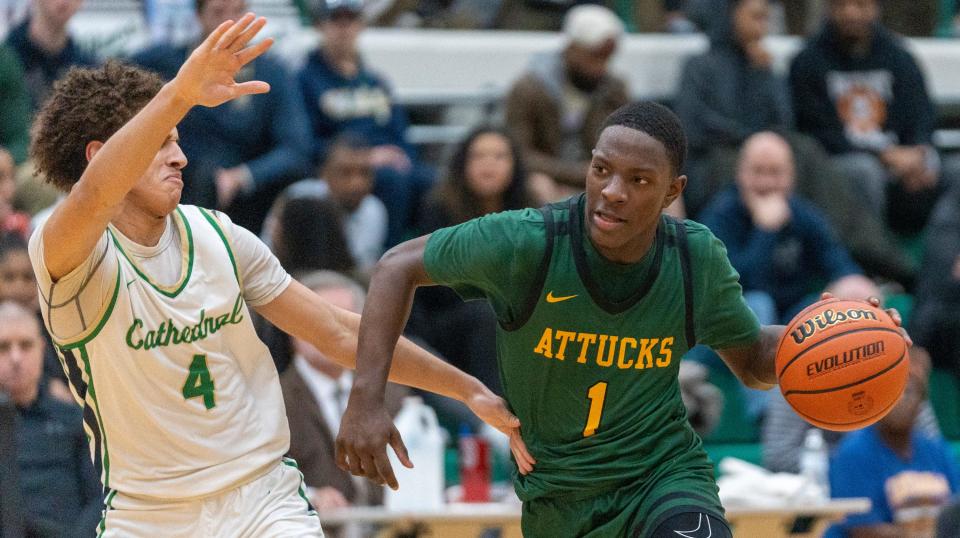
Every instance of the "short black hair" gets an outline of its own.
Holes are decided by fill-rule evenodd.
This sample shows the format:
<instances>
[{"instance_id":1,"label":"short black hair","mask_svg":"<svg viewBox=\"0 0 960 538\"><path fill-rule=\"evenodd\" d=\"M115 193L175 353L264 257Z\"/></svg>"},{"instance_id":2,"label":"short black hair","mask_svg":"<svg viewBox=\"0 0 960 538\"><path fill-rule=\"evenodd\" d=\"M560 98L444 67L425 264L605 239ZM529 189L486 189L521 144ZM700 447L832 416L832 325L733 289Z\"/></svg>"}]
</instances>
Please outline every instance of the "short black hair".
<instances>
[{"instance_id":1,"label":"short black hair","mask_svg":"<svg viewBox=\"0 0 960 538\"><path fill-rule=\"evenodd\" d=\"M622 126L643 132L655 139L663 144L674 167L674 173L679 175L683 169L687 150L687 140L680 120L670 109L658 103L650 101L637 101L622 106L609 115L602 124L599 135L608 127L615 126Z\"/></svg>"}]
</instances>

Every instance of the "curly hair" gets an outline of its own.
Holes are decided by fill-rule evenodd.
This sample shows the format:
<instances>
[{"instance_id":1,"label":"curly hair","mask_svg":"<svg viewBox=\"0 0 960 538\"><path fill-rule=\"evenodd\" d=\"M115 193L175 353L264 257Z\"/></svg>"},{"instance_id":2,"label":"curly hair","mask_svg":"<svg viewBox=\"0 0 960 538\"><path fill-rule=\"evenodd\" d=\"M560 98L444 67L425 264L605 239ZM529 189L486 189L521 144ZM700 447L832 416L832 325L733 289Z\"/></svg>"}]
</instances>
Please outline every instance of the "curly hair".
<instances>
[{"instance_id":1,"label":"curly hair","mask_svg":"<svg viewBox=\"0 0 960 538\"><path fill-rule=\"evenodd\" d=\"M112 60L97 68L72 68L55 85L49 98L37 114L31 132L30 155L36 166L36 173L62 191L68 191L80 178L87 166L86 147L90 141L105 141L123 126L158 93L163 83L159 75Z\"/></svg>"}]
</instances>

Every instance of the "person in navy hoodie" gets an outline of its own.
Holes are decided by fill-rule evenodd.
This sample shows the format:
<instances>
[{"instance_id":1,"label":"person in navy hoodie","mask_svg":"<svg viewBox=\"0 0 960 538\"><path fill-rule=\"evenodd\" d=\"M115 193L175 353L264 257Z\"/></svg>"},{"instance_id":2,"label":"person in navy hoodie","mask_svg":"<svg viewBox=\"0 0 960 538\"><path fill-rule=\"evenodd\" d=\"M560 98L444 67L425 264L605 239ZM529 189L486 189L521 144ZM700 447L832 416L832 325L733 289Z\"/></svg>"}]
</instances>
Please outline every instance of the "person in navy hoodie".
<instances>
[{"instance_id":1,"label":"person in navy hoodie","mask_svg":"<svg viewBox=\"0 0 960 538\"><path fill-rule=\"evenodd\" d=\"M374 194L384 202L388 213L387 247L397 244L413 223L420 199L433 183L434 173L418 162L416 154L405 138L408 121L406 112L395 100L386 82L364 64L357 48L357 40L364 27L362 0L315 0L310 10L316 27L323 35L322 45L311 53L299 74L299 82L312 128L312 149L314 161L323 161L334 139L344 132L364 139L372 146L371 159L376 171Z\"/></svg>"},{"instance_id":2,"label":"person in navy hoodie","mask_svg":"<svg viewBox=\"0 0 960 538\"><path fill-rule=\"evenodd\" d=\"M262 80L270 85L270 93L244 96L215 109L197 107L191 110L179 125L181 145L190 165L184 169L183 203L222 209L237 223L258 234L274 199L287 186L311 173L309 157L309 128L304 108L292 76L276 58L266 53L240 71L237 80ZM157 45L135 54L132 60L139 65L157 72L166 80L172 80L198 42L185 45ZM226 19L238 20L248 9L244 0L196 0L197 15L204 38Z\"/></svg>"}]
</instances>

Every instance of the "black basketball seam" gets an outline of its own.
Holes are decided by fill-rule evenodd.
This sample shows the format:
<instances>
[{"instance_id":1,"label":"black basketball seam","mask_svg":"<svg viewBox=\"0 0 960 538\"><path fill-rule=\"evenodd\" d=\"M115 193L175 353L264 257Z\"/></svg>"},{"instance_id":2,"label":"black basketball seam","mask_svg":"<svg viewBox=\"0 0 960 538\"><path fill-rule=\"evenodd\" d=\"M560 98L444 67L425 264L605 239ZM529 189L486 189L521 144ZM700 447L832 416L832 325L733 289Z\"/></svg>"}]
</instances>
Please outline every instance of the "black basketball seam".
<instances>
[{"instance_id":1,"label":"black basketball seam","mask_svg":"<svg viewBox=\"0 0 960 538\"><path fill-rule=\"evenodd\" d=\"M877 331L894 333L902 336L899 330L885 327L865 327L863 328L853 329L825 338L803 350L786 363L777 375L778 379L783 376L784 372L796 361L807 352L814 349L823 344L844 335L867 331Z\"/></svg>"},{"instance_id":2,"label":"black basketball seam","mask_svg":"<svg viewBox=\"0 0 960 538\"><path fill-rule=\"evenodd\" d=\"M893 363L882 370L853 383L827 389L809 390L810 391L798 390L789 390L783 394L785 398L793 394L818 394L837 391L845 389L867 382L880 376L891 370L902 362L906 355L906 350L904 350L900 357Z\"/></svg>"},{"instance_id":3,"label":"black basketball seam","mask_svg":"<svg viewBox=\"0 0 960 538\"><path fill-rule=\"evenodd\" d=\"M840 426L849 426L849 425L862 423L865 419L849 422L830 422L815 418L816 417L809 417L805 414L795 410L800 416L810 420L814 420L825 425ZM900 395L899 396L873 416L883 416L899 401Z\"/></svg>"}]
</instances>

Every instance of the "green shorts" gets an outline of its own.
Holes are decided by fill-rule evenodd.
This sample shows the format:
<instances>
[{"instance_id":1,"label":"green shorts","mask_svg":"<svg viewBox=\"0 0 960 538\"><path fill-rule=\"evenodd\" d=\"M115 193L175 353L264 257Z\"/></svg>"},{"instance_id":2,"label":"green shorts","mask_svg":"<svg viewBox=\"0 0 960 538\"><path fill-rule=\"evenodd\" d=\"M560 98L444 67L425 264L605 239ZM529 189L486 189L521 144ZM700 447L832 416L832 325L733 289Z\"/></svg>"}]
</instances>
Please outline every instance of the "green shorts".
<instances>
[{"instance_id":1,"label":"green shorts","mask_svg":"<svg viewBox=\"0 0 960 538\"><path fill-rule=\"evenodd\" d=\"M655 478L633 485L629 485L580 500L572 500L567 496L543 497L524 502L522 512L522 529L524 537L537 538L588 537L592 538L611 537L635 537L644 538L651 534L659 523L677 513L694 511L707 513L723 519L724 511L717 495L717 488L711 468L683 472Z\"/></svg>"}]
</instances>

